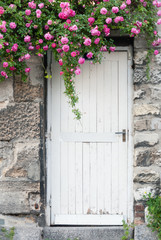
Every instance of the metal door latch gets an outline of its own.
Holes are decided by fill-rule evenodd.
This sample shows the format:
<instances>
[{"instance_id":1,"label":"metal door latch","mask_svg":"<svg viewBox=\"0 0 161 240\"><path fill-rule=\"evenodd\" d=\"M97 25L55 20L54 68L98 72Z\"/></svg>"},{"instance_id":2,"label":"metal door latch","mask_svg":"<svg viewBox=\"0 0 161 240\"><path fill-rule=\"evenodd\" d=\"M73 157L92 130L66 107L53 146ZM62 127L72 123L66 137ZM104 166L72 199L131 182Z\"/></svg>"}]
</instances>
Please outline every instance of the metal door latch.
<instances>
[{"instance_id":1,"label":"metal door latch","mask_svg":"<svg viewBox=\"0 0 161 240\"><path fill-rule=\"evenodd\" d=\"M126 142L126 129L123 129L122 132L115 132L115 134L122 134L122 141L125 142Z\"/></svg>"}]
</instances>

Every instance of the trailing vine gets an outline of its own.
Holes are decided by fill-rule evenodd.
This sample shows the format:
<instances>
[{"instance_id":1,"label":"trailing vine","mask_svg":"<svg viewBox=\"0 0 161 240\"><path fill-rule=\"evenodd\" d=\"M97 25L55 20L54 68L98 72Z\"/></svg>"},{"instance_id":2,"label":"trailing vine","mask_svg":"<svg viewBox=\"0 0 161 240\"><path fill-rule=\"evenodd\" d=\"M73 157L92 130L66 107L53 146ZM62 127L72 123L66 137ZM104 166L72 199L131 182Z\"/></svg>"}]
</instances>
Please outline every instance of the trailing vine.
<instances>
[{"instance_id":1,"label":"trailing vine","mask_svg":"<svg viewBox=\"0 0 161 240\"><path fill-rule=\"evenodd\" d=\"M14 74L22 75L22 80L26 80L28 74L30 69L26 64L33 51L40 57L44 56L48 49L52 49L53 53L61 68L60 74L63 77L65 85L65 93L68 97L70 103L77 118L79 119L82 116L77 108L78 96L75 90L75 76L81 73L80 65L84 63L86 58L90 59L92 63L101 62L102 52L107 51L111 52L115 51L115 46L110 36L111 30L120 29L120 34L127 34L131 37L136 37L141 34L147 35L147 40L149 47L149 52L147 56L148 63L152 51L156 56L160 51L152 49L161 44L161 41L156 30L156 23L161 25L161 18L158 19L156 15L161 16L161 10L157 11L157 7L161 7L161 3L157 0L128 0L124 1L120 0L65 0L65 3L58 0L37 0L33 1L23 0L0 0L0 56L2 63L2 69L0 72L0 81L6 79Z\"/></svg>"}]
</instances>

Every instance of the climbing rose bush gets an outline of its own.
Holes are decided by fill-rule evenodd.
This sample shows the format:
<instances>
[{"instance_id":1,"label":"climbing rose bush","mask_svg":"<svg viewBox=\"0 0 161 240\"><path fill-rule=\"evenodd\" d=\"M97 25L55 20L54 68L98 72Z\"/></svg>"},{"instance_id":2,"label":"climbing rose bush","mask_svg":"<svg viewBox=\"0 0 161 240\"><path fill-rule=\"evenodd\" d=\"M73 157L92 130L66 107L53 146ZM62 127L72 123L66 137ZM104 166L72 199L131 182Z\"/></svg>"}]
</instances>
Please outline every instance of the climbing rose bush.
<instances>
[{"instance_id":1,"label":"climbing rose bush","mask_svg":"<svg viewBox=\"0 0 161 240\"><path fill-rule=\"evenodd\" d=\"M76 106L78 99L75 89L75 76L81 74L80 66L84 64L85 60L88 59L93 63L100 62L103 51L115 52L115 47L110 36L112 30L119 29L121 34L127 34L131 37L136 37L141 34L146 34L150 54L153 51L155 56L159 53L158 49L153 49L161 44L161 41L156 30L156 24L161 25L161 10L156 9L161 7L161 3L157 0L128 0L124 1L120 0L71 0L63 2L56 0L37 0L33 1L21 0L4 0L0 2L0 56L2 63L2 67L0 73L0 80L6 79L14 74L20 74L25 81L30 70L26 64L34 52L41 58L46 54L48 49L52 50L56 59L59 63L61 69L60 74L63 77L65 85L65 93L68 97L70 103L77 118L80 119L80 113Z\"/></svg>"}]
</instances>

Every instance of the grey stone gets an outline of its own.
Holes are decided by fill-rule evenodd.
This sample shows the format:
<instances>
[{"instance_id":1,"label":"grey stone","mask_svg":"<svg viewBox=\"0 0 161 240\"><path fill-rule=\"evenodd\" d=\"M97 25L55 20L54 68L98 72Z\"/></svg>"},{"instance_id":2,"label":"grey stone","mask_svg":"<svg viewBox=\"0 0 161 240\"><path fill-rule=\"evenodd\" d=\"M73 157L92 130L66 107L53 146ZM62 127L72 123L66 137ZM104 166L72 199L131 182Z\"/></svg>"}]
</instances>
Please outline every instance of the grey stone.
<instances>
[{"instance_id":1,"label":"grey stone","mask_svg":"<svg viewBox=\"0 0 161 240\"><path fill-rule=\"evenodd\" d=\"M159 68L159 66L155 66L155 68L154 66L152 70L151 68L150 75L150 79L147 78L146 71L146 67L139 68L137 66L134 71L134 83L140 83L138 84L145 83L152 83L154 84L161 83L161 76Z\"/></svg>"},{"instance_id":2,"label":"grey stone","mask_svg":"<svg viewBox=\"0 0 161 240\"><path fill-rule=\"evenodd\" d=\"M138 50L139 51L138 49L141 49L142 50L147 48L147 44L145 40L145 36L142 34L143 35L138 36L140 37L134 38L134 48Z\"/></svg>"},{"instance_id":3,"label":"grey stone","mask_svg":"<svg viewBox=\"0 0 161 240\"><path fill-rule=\"evenodd\" d=\"M0 213L3 214L29 214L32 209L29 202L29 193L34 193L38 194L40 191L40 183L38 182L35 183L31 182L26 182L22 180L20 181L0 181Z\"/></svg>"},{"instance_id":4,"label":"grey stone","mask_svg":"<svg viewBox=\"0 0 161 240\"><path fill-rule=\"evenodd\" d=\"M138 131L141 131L149 129L148 128L148 121L144 119L140 119L142 120L135 120L134 123L134 129Z\"/></svg>"},{"instance_id":5,"label":"grey stone","mask_svg":"<svg viewBox=\"0 0 161 240\"><path fill-rule=\"evenodd\" d=\"M151 119L150 128L152 130L160 130L161 128L161 118L153 118Z\"/></svg>"},{"instance_id":6,"label":"grey stone","mask_svg":"<svg viewBox=\"0 0 161 240\"><path fill-rule=\"evenodd\" d=\"M30 213L30 209L28 199L28 194L25 192L20 192L14 191L14 188L12 191L8 191L7 188L3 193L1 190L0 199L0 213L5 214L23 214Z\"/></svg>"},{"instance_id":7,"label":"grey stone","mask_svg":"<svg viewBox=\"0 0 161 240\"><path fill-rule=\"evenodd\" d=\"M17 227L15 230L15 234L13 240L40 240L42 239L41 235L42 233L42 229L38 227Z\"/></svg>"},{"instance_id":8,"label":"grey stone","mask_svg":"<svg viewBox=\"0 0 161 240\"><path fill-rule=\"evenodd\" d=\"M137 51L134 56L134 60L135 64L140 64L138 65L146 64L145 59L146 61L147 51Z\"/></svg>"},{"instance_id":9,"label":"grey stone","mask_svg":"<svg viewBox=\"0 0 161 240\"><path fill-rule=\"evenodd\" d=\"M5 175L6 177L15 178L24 178L36 181L40 180L40 172L39 153L39 141L37 140L38 141L33 141L22 143L16 143L14 146L14 160L13 164L10 165L6 171Z\"/></svg>"},{"instance_id":10,"label":"grey stone","mask_svg":"<svg viewBox=\"0 0 161 240\"><path fill-rule=\"evenodd\" d=\"M0 140L7 141L14 139L17 139L21 137L26 138L32 138L32 139L41 137L40 136L40 107L39 103L34 103L28 102L30 103L25 102L27 103L15 104L13 106L9 106L5 109L0 110Z\"/></svg>"},{"instance_id":11,"label":"grey stone","mask_svg":"<svg viewBox=\"0 0 161 240\"><path fill-rule=\"evenodd\" d=\"M137 99L139 99L143 97L145 93L146 92L140 89L134 92L134 100Z\"/></svg>"},{"instance_id":12,"label":"grey stone","mask_svg":"<svg viewBox=\"0 0 161 240\"><path fill-rule=\"evenodd\" d=\"M135 104L134 107L134 115L137 116L141 116L151 114L158 115L160 114L160 110L159 106L152 104Z\"/></svg>"},{"instance_id":13,"label":"grey stone","mask_svg":"<svg viewBox=\"0 0 161 240\"><path fill-rule=\"evenodd\" d=\"M144 195L147 194L152 193L152 197L155 193L156 189L155 190L154 186L146 186L148 187L137 188L134 192L134 197L135 201L139 201L144 200Z\"/></svg>"},{"instance_id":14,"label":"grey stone","mask_svg":"<svg viewBox=\"0 0 161 240\"><path fill-rule=\"evenodd\" d=\"M43 85L44 77L44 69L43 65L42 58L41 58L37 56L33 55L27 62L28 67L32 68L31 69L30 73L29 74L32 85L39 85L39 84Z\"/></svg>"},{"instance_id":15,"label":"grey stone","mask_svg":"<svg viewBox=\"0 0 161 240\"><path fill-rule=\"evenodd\" d=\"M10 101L8 102L13 101L13 81L12 79L8 79L6 80L5 80L1 82L0 83L0 102L8 101Z\"/></svg>"},{"instance_id":16,"label":"grey stone","mask_svg":"<svg viewBox=\"0 0 161 240\"><path fill-rule=\"evenodd\" d=\"M150 228L148 228L144 223L143 225L139 225L135 227L134 235L134 239L137 240L158 240L157 234L152 232Z\"/></svg>"},{"instance_id":17,"label":"grey stone","mask_svg":"<svg viewBox=\"0 0 161 240\"><path fill-rule=\"evenodd\" d=\"M145 149L143 150L138 148L138 149L135 150L135 166L146 167L147 167L153 164L159 164L160 161L161 163L161 152L155 150Z\"/></svg>"},{"instance_id":18,"label":"grey stone","mask_svg":"<svg viewBox=\"0 0 161 240\"><path fill-rule=\"evenodd\" d=\"M74 240L72 239L87 240L120 240L124 233L123 227L79 227L75 226L77 227L51 227L53 228L48 227L44 228L44 239L46 238L52 240L67 240L68 238ZM132 231L131 234L132 236Z\"/></svg>"},{"instance_id":19,"label":"grey stone","mask_svg":"<svg viewBox=\"0 0 161 240\"><path fill-rule=\"evenodd\" d=\"M13 149L13 145L12 143L3 141L4 142L0 142L0 177L1 181L4 175L5 175L6 169L8 169L9 166L12 166L14 155Z\"/></svg>"},{"instance_id":20,"label":"grey stone","mask_svg":"<svg viewBox=\"0 0 161 240\"><path fill-rule=\"evenodd\" d=\"M139 174L138 172L134 178L134 182L143 183L158 183L160 182L160 178L158 173L154 171L145 170L143 171L143 170L139 172Z\"/></svg>"},{"instance_id":21,"label":"grey stone","mask_svg":"<svg viewBox=\"0 0 161 240\"><path fill-rule=\"evenodd\" d=\"M152 146L156 145L159 141L159 137L158 134L154 133L136 133L135 136L134 140L135 146L135 147L146 146Z\"/></svg>"}]
</instances>

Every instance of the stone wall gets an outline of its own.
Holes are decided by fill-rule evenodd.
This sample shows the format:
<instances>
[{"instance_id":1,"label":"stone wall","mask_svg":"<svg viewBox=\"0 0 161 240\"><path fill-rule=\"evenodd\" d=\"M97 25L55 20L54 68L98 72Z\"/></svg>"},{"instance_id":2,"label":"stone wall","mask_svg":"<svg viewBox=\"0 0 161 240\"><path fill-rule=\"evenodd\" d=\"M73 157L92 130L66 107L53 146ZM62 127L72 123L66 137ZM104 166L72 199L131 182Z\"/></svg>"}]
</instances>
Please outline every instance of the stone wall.
<instances>
[{"instance_id":1,"label":"stone wall","mask_svg":"<svg viewBox=\"0 0 161 240\"><path fill-rule=\"evenodd\" d=\"M158 56L152 58L150 75L150 79L147 81L146 74L146 66L145 59L147 51L145 44L144 39L136 39L134 46L134 64L135 68L134 73L134 149L135 147L134 156L134 211L135 223L138 224L145 222L145 203L143 199L143 195L150 192L158 194L160 193L161 153L161 54L157 55Z\"/></svg>"},{"instance_id":2,"label":"stone wall","mask_svg":"<svg viewBox=\"0 0 161 240\"><path fill-rule=\"evenodd\" d=\"M13 79L8 79L0 83L0 225L6 224L9 225L37 223L41 225L44 223L44 198L43 194L44 188L44 181L43 183L44 175L43 168L44 160L44 155L43 151L44 147L44 89L44 74L41 60L37 57L33 57L28 63L31 70L28 80L25 83L21 81L20 77L16 77Z\"/></svg>"}]
</instances>

